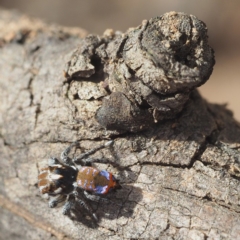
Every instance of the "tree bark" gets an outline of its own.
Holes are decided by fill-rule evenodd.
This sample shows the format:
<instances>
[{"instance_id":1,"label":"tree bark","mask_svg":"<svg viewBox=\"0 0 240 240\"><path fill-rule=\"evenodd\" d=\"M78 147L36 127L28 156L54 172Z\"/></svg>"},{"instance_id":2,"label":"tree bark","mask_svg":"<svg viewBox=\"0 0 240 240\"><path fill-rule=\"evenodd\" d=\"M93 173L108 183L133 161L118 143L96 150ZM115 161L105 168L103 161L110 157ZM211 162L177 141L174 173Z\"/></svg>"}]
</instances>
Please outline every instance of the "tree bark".
<instances>
[{"instance_id":1,"label":"tree bark","mask_svg":"<svg viewBox=\"0 0 240 240\"><path fill-rule=\"evenodd\" d=\"M240 239L240 183L240 126L233 118L232 113L223 106L209 103L202 99L197 91L193 90L183 110L172 119L166 119L143 131L128 131L108 130L101 126L95 117L96 112L102 104L102 98L106 93L97 89L98 97L87 97L93 93L87 91L96 83L89 81L70 81L64 76L63 72L72 52L79 44L79 38L86 36L86 32L80 29L65 28L46 24L40 21L28 18L17 13L0 10L0 17L0 162L0 197L1 215L0 226L2 239L126 239L130 238L189 239ZM113 172L121 182L122 189L109 195L109 202L90 203L100 219L97 224L90 221L84 213L78 218L72 219L63 215L59 208L49 209L46 200L41 196L37 187L37 177L40 168L47 164L47 159L51 156L58 157L64 148L74 141L79 141L81 148L76 150L75 154L92 148L108 140L114 138L114 145L109 149L104 149L94 154L94 158L109 160L113 164L96 163L97 167Z\"/></svg>"}]
</instances>

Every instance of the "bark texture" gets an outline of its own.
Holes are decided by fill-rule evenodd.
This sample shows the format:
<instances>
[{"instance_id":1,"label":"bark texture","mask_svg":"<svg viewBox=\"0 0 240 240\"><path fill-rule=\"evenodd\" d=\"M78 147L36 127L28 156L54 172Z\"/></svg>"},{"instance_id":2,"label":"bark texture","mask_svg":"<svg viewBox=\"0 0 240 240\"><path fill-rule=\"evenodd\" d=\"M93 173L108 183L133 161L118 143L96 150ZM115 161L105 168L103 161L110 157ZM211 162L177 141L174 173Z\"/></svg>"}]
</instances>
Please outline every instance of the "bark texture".
<instances>
[{"instance_id":1,"label":"bark texture","mask_svg":"<svg viewBox=\"0 0 240 240\"><path fill-rule=\"evenodd\" d=\"M106 107L102 101L125 101L126 95L116 93L105 98L109 93L104 86L105 78L99 81L103 74L95 75L96 79L90 79L92 66L88 65L87 75L83 76L84 81L65 77L63 71L73 52L81 42L79 38L86 35L85 31L46 25L40 21L29 19L16 13L0 10L0 17L0 179L0 227L2 239L124 239L132 238L187 239L240 239L240 126L233 118L232 113L223 106L210 104L205 101L192 86L187 92L185 87L180 89L189 94L183 108L173 118L166 120L165 118L142 131L138 128L130 129L125 128L120 129L118 124L106 129L96 117L96 113L102 105ZM49 209L46 201L39 193L37 186L38 169L45 166L50 155L58 157L62 150L74 141L80 141L80 148L71 154L78 154L110 139L115 139L112 148L102 150L94 154L93 158L110 160L113 164L96 163L97 168L110 170L121 181L122 189L108 196L110 202L89 202L101 220L96 225L83 213L73 219L63 216L59 208ZM164 93L152 86L151 90L161 94L161 100L165 97ZM132 110L132 100L127 95L130 105L126 102L126 109ZM201 85L208 77L205 75L198 78L204 81L195 85ZM148 95L144 95L149 103L151 105ZM137 100L136 107L142 106ZM139 72L139 79L143 78Z\"/></svg>"}]
</instances>

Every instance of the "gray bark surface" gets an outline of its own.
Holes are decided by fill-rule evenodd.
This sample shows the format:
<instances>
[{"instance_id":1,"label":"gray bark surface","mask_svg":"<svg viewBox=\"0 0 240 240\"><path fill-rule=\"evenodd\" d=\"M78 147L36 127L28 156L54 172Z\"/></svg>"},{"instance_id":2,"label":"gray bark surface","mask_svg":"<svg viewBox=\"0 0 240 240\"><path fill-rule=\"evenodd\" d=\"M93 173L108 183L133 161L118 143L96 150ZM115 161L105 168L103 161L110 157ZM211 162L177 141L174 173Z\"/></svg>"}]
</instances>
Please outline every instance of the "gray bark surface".
<instances>
[{"instance_id":1,"label":"gray bark surface","mask_svg":"<svg viewBox=\"0 0 240 240\"><path fill-rule=\"evenodd\" d=\"M79 43L79 38L87 34L81 29L67 29L62 27L46 25L40 21L30 19L17 13L0 10L0 182L0 230L2 239L120 239L139 238L154 239L240 239L240 125L233 118L232 113L223 106L207 103L195 90L189 95L189 99L181 112L176 117L157 123L151 128L144 131L134 132L107 130L99 124L95 117L96 111L102 106L102 97L107 93L97 84L90 81L67 81L63 73L66 63ZM58 157L64 148L74 141L80 141L80 147L72 155L88 150L106 141L111 138L115 140L112 148L102 150L94 154L93 158L110 160L113 164L96 163L97 168L110 170L120 181L123 188L108 196L109 202L90 203L101 220L96 224L92 222L83 214L74 219L62 215L60 208L49 209L46 199L41 196L37 187L37 178L39 169L47 164L47 159L51 156Z\"/></svg>"}]
</instances>

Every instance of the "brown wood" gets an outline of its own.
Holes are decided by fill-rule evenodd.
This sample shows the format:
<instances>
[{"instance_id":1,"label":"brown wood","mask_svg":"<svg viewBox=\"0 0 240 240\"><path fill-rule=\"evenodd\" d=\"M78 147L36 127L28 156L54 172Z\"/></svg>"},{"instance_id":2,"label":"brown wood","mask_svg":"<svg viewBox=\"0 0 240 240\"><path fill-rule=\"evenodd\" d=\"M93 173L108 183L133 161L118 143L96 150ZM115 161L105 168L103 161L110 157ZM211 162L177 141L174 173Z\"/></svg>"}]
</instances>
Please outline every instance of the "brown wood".
<instances>
[{"instance_id":1,"label":"brown wood","mask_svg":"<svg viewBox=\"0 0 240 240\"><path fill-rule=\"evenodd\" d=\"M67 81L63 74L63 70L73 51L78 45L80 36L84 37L87 33L80 29L67 29L57 26L48 25L36 20L30 19L17 13L0 10L0 17L0 145L0 225L1 239L115 239L138 238L181 239L239 239L240 235L239 179L240 175L240 127L225 106L211 104L202 99L196 90L191 93L189 99L182 112L172 119L163 121L144 131L131 132L105 129L96 120L95 115L102 103L102 97L107 95L92 81ZM92 156L98 159L107 159L113 162L113 166L102 163L95 164L99 169L107 169L119 178L123 189L109 195L110 202L90 203L100 219L98 226L85 218L85 213L74 220L62 215L60 208L49 209L46 199L41 196L37 187L37 178L39 169L47 164L47 159L51 156L58 157L64 148L74 141L80 141L81 148L76 150L76 154L81 151L88 150L110 139L114 139L114 145L109 149L103 149ZM87 97L93 94L99 94L97 99ZM94 87L96 93L91 92Z\"/></svg>"}]
</instances>

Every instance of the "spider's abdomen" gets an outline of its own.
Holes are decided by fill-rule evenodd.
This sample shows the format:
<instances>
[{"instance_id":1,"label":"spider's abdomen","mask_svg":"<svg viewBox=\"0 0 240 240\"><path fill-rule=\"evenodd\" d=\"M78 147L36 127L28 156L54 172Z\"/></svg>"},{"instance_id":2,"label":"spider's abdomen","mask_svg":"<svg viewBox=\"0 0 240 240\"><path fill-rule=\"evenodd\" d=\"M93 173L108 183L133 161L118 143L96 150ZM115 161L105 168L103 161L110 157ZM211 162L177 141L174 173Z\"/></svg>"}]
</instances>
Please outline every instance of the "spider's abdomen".
<instances>
[{"instance_id":1,"label":"spider's abdomen","mask_svg":"<svg viewBox=\"0 0 240 240\"><path fill-rule=\"evenodd\" d=\"M79 171L77 177L77 186L87 191L93 192L97 194L107 194L110 190L120 188L120 186L118 182L113 175L113 174L105 170L101 171L95 168L91 167L82 167Z\"/></svg>"}]
</instances>

